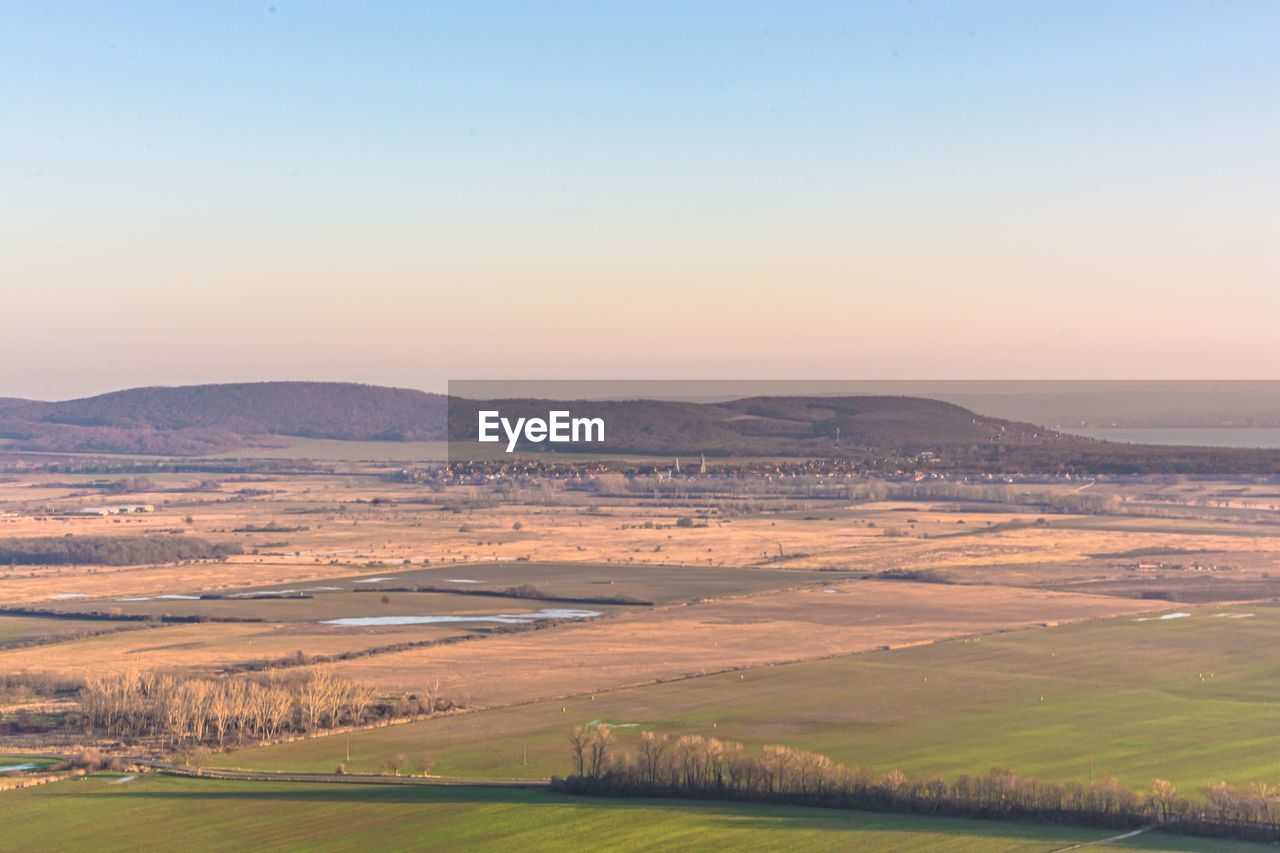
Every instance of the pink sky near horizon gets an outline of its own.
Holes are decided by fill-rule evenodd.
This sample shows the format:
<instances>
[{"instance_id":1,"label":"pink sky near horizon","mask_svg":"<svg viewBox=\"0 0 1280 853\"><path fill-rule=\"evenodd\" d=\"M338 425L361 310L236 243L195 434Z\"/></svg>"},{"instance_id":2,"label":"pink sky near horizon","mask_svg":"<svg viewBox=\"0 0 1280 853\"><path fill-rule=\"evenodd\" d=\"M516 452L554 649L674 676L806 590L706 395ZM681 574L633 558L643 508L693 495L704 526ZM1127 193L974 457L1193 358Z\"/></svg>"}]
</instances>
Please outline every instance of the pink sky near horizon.
<instances>
[{"instance_id":1,"label":"pink sky near horizon","mask_svg":"<svg viewBox=\"0 0 1280 853\"><path fill-rule=\"evenodd\" d=\"M0 396L62 399L141 385L288 379L356 381L442 391L450 378L1066 379L1280 379L1280 53L1280 4L1118 3L791 4L763 3L512 4L499 16L462 3L96 5L72 0L62 5L0 7L0 89L8 125L0 140Z\"/></svg>"}]
</instances>

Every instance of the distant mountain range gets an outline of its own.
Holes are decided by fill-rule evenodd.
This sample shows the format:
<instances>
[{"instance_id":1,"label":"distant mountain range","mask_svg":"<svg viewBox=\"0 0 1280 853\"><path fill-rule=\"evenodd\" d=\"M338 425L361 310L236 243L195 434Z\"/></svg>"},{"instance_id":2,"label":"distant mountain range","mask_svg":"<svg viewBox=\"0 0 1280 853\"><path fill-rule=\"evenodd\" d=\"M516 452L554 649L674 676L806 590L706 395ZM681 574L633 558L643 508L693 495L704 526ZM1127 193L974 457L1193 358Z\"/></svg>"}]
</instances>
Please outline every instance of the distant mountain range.
<instances>
[{"instance_id":1,"label":"distant mountain range","mask_svg":"<svg viewBox=\"0 0 1280 853\"><path fill-rule=\"evenodd\" d=\"M349 383L287 381L137 388L59 403L7 399L0 400L0 441L17 450L129 453L168 455L203 455L268 443L270 435L351 440L444 440L447 397L418 391Z\"/></svg>"},{"instance_id":2,"label":"distant mountain range","mask_svg":"<svg viewBox=\"0 0 1280 853\"><path fill-rule=\"evenodd\" d=\"M610 401L570 401L553 404L546 400L508 399L483 402L455 400L450 408L450 435L457 441L475 437L478 408L498 409L507 417L545 417L551 407L571 410L574 416L602 417L608 426L603 444L568 446L563 449L620 453L815 456L855 453L916 453L946 446L991 444L1083 443L1080 439L1027 424L986 417L950 403L924 398L900 396L773 396L717 402L638 400Z\"/></svg>"},{"instance_id":3,"label":"distant mountain range","mask_svg":"<svg viewBox=\"0 0 1280 853\"><path fill-rule=\"evenodd\" d=\"M569 409L577 416L603 417L608 426L604 443L575 449L602 452L667 455L823 457L836 455L894 465L930 451L957 467L979 470L1270 473L1280 472L1280 451L1217 450L1112 444L1065 434L1032 424L981 415L953 403L913 396L766 396L719 402L642 400L562 401L515 399L475 402L413 390L348 383L288 381L138 388L69 401L47 402L0 398L0 450L190 456L220 454L248 447L280 445L286 437L368 441L436 441L474 437L478 408L499 409L506 417L540 417L553 408Z\"/></svg>"},{"instance_id":4,"label":"distant mountain range","mask_svg":"<svg viewBox=\"0 0 1280 853\"><path fill-rule=\"evenodd\" d=\"M434 441L474 436L478 402L455 400L451 411L446 395L360 384L316 382L262 382L130 389L76 400L44 402L7 398L0 401L0 438L13 449L177 455L210 453L270 443L273 436L369 441ZM542 400L499 400L482 403L512 416L545 416L550 408L572 408L578 413L604 417L609 426L605 444L589 448L613 452L694 453L699 452L797 455L832 452L839 429L841 444L847 447L901 449L942 444L1063 440L1058 434L1029 425L983 417L951 403L904 396L854 396L850 397L759 397L721 403L645 400L554 403Z\"/></svg>"}]
</instances>

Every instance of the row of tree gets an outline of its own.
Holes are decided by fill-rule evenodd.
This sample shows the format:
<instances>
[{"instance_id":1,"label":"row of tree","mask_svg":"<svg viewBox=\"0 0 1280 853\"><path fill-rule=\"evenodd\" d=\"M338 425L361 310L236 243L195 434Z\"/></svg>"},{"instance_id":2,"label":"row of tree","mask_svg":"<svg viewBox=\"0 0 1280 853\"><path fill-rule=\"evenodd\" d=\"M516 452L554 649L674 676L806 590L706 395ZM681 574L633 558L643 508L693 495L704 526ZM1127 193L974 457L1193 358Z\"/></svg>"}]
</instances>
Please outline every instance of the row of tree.
<instances>
[{"instance_id":1,"label":"row of tree","mask_svg":"<svg viewBox=\"0 0 1280 853\"><path fill-rule=\"evenodd\" d=\"M752 755L739 743L694 735L674 737L642 731L636 753L619 754L609 727L576 728L569 737L575 775L555 782L557 789L572 793L726 798L941 815L1042 820L1095 826L1128 827L1154 821L1187 833L1280 840L1280 789L1263 783L1240 789L1223 783L1203 788L1204 799L1193 801L1179 795L1173 783L1155 778L1148 790L1135 790L1108 776L1093 782L1049 782L997 767L982 775L967 775L950 780L937 776L916 779L896 770L878 774L866 769L850 769L822 755L774 745Z\"/></svg>"},{"instance_id":2,"label":"row of tree","mask_svg":"<svg viewBox=\"0 0 1280 853\"><path fill-rule=\"evenodd\" d=\"M592 482L597 494L621 497L648 496L657 499L732 498L738 500L767 497L787 497L799 499L833 499L863 502L890 500L940 500L1032 506L1047 512L1096 514L1116 511L1120 504L1116 496L1093 492L1066 492L1046 486L946 481L896 482L824 471L790 473L774 476L758 471L725 471L717 469L715 476L679 478L641 474L627 476L619 472L597 473Z\"/></svg>"},{"instance_id":3,"label":"row of tree","mask_svg":"<svg viewBox=\"0 0 1280 853\"><path fill-rule=\"evenodd\" d=\"M321 667L299 678L240 678L206 679L133 672L88 678L78 697L85 727L113 737L157 739L174 747L196 744L224 745L228 742L271 740L288 733L306 733L348 725L361 725L375 718L390 716L398 708L379 701L373 691Z\"/></svg>"},{"instance_id":4,"label":"row of tree","mask_svg":"<svg viewBox=\"0 0 1280 853\"><path fill-rule=\"evenodd\" d=\"M182 535L94 536L68 535L60 537L29 537L0 539L0 564L17 565L134 565L167 563L198 559L224 559L230 555L241 553L241 547L234 543L215 543L200 538Z\"/></svg>"}]
</instances>

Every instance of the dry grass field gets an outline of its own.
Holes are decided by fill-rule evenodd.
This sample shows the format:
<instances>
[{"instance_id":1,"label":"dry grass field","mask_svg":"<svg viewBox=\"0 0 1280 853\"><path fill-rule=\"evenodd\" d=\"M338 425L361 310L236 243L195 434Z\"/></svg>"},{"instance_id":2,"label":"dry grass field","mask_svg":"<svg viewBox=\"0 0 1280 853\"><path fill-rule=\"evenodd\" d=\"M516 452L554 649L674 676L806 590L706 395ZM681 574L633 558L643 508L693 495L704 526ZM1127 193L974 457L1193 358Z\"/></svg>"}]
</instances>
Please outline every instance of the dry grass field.
<instances>
[{"instance_id":1,"label":"dry grass field","mask_svg":"<svg viewBox=\"0 0 1280 853\"><path fill-rule=\"evenodd\" d=\"M79 678L94 674L119 673L129 671L186 672L208 676L241 664L278 660L301 653L311 657L354 652L401 643L433 641L473 635L464 627L445 625L388 626L369 628L316 625L242 623L200 623L170 625L109 633L75 641L5 650L0 644L0 671L34 673Z\"/></svg>"},{"instance_id":2,"label":"dry grass field","mask_svg":"<svg viewBox=\"0 0 1280 853\"><path fill-rule=\"evenodd\" d=\"M746 512L709 509L702 502L658 507L643 499L558 495L539 503L534 489L507 502L485 501L483 491L467 486L439 495L410 484L392 482L359 468L350 474L278 475L211 482L180 475L154 475L152 490L108 497L84 492L96 478L43 475L0 482L0 536L126 535L187 535L237 543L247 552L226 561L151 567L0 567L0 595L5 603L35 603L57 596L122 597L326 581L355 574L378 575L405 564L433 569L477 562L579 563L804 569L942 571L961 582L1050 584L1117 574L1124 559L1095 556L1160 549L1197 551L1225 577L1261 576L1280 565L1280 539L1273 512L1260 508L1264 523L1219 514L1210 492L1190 492L1187 504L1147 501L1153 512L1179 512L1185 519L1142 515L1082 516L935 501L850 503L788 499ZM103 518L44 514L122 501L154 503L158 511L142 516ZM680 518L699 518L697 527L676 527ZM1125 511L1140 509L1135 499Z\"/></svg>"},{"instance_id":3,"label":"dry grass field","mask_svg":"<svg viewBox=\"0 0 1280 853\"><path fill-rule=\"evenodd\" d=\"M476 643L409 650L337 665L338 671L393 692L414 690L435 677L442 678L445 691L462 697L470 706L485 707L701 675L727 670L927 643L940 639L1036 625L1167 609L1168 603L990 587L960 587L885 581L856 581L823 589L767 593L746 598L631 613L597 621L563 625L529 634L498 636Z\"/></svg>"},{"instance_id":4,"label":"dry grass field","mask_svg":"<svg viewBox=\"0 0 1280 853\"><path fill-rule=\"evenodd\" d=\"M830 655L1030 624L1110 615L1179 601L1248 600L1280 595L1280 539L1266 488L1201 482L1131 486L1100 484L1120 509L1109 515L1056 514L1026 505L939 500L853 502L782 497L737 503L696 498L656 501L646 493L597 495L526 486L503 494L472 485L435 490L395 479L388 463L338 462L316 471L207 476L160 472L104 490L119 477L44 472L12 473L0 481L0 536L188 536L236 544L244 552L224 560L138 566L0 566L0 604L61 611L261 619L263 623L176 625L148 629L146 641L107 636L2 653L5 667L77 674L95 667L218 670L229 665L293 655L318 656L477 633L478 624L355 627L318 624L333 618L492 615L567 606L541 600L353 590L401 586L493 590L526 585L547 596L600 599L624 596L661 605L600 622L484 639L481 643L380 655L342 665L388 689L409 689L422 678L440 674L472 700L488 704L681 676L693 673ZM898 572L944 584L847 584L840 593L796 592L880 572ZM150 503L152 513L110 517L76 515L76 509L115 503ZM311 598L192 600L173 596L275 591L302 590ZM74 622L15 624L9 636L62 632ZM626 607L583 604L610 617ZM502 660L519 661L527 675L514 675ZM715 601L690 608L661 607L701 600ZM1063 484L1056 491L1069 496L1083 487ZM1075 598L1049 591L1101 593Z\"/></svg>"},{"instance_id":5,"label":"dry grass field","mask_svg":"<svg viewBox=\"0 0 1280 853\"><path fill-rule=\"evenodd\" d=\"M1155 770L1193 783L1221 771L1262 779L1254 756L1266 743L1266 718L1250 694L1224 696L1185 688L1191 670L1235 671L1233 645L1263 628L1263 618L1217 619L1223 601L1253 601L1241 614L1258 614L1280 594L1280 524L1266 487L1228 483L1067 484L935 498L861 500L780 493L584 491L543 484L430 486L404 479L396 465L356 457L295 469L204 475L160 471L142 478L12 469L0 478L0 539L147 536L149 544L185 538L234 547L229 557L143 565L0 565L1 646L0 672L19 678L0 715L0 748L62 749L83 735L56 726L76 719L76 683L91 676L162 672L225 684L249 670L268 684L303 684L313 673L364 686L384 708L409 708L425 694L445 701L434 719L217 755L213 763L327 770L342 762L373 772L395 752L432 754L442 771L500 777L537 777L564 770L566 726L602 720L620 724L619 743L627 748L643 720L671 733L692 732L813 749L846 761L927 773L981 772L1000 760L1055 778L1071 778L1090 749L1136 785ZM1205 736L1192 761L1166 759L1170 741L1142 721L1174 713L1179 726L1217 727L1241 719L1236 735ZM91 736L107 750L172 752L170 741L126 742L98 731ZM1105 511L1062 511L1086 489L1106 496ZM80 510L113 504L151 504L151 512L101 517ZM1150 642L1166 635L1178 643L1174 660ZM531 614L555 616L542 624L511 624ZM1161 751L1149 760L1135 752L1135 742ZM1165 622L1158 616L1186 610L1194 617Z\"/></svg>"}]
</instances>

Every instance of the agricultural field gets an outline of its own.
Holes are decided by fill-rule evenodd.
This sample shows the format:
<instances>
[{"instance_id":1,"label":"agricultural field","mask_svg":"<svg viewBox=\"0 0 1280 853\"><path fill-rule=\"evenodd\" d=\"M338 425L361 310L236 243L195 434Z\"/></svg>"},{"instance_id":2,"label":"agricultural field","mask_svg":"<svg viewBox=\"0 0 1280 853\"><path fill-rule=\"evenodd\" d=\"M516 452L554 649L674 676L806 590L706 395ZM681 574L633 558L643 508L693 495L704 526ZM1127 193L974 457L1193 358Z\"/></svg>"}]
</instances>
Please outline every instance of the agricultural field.
<instances>
[{"instance_id":1,"label":"agricultural field","mask_svg":"<svg viewBox=\"0 0 1280 853\"><path fill-rule=\"evenodd\" d=\"M366 690L377 714L331 721L337 736L295 727L281 743L251 748L236 734L207 760L214 766L290 771L379 773L395 754L429 757L437 774L484 780L538 780L570 770L566 735L575 726L611 725L624 754L644 729L806 749L850 766L953 778L1001 766L1051 780L1115 777L1138 788L1164 776L1190 797L1209 781L1272 781L1275 674L1245 653L1280 641L1280 531L1263 490L1238 493L1230 484L1092 486L1104 511L1078 512L1080 485L873 498L609 489L580 492L544 486L428 488L399 476L398 463L339 458L316 468L265 465L251 474L208 476L162 472L114 486L99 476L19 472L0 482L0 538L148 537L148 541L194 539L230 549L225 556L133 565L0 563L0 670L34 682L0 716L14 750L64 746L77 736L60 731L81 679L157 674L212 685L247 679L296 691L321 676ZM233 824L225 838L275 837L256 823L256 802L275 804L281 833L316 824L317 802L339 812L316 844L365 843L362 826L383 826L387 846L409 846L429 834L466 847L485 847L485 831L525 813L527 847L548 847L565 833L608 831L633 848L669 843L771 846L783 826L789 843L821 850L860 842L897 848L1012 849L1048 849L1103 836L1092 832L722 805L577 800L539 791L410 789L158 778L149 774L117 784L98 776L3 795L53 815L64 797L118 820L156 820L184 828L188 810ZM182 743L94 731L91 743L107 753L185 755ZM101 517L75 511L106 503L149 504L151 512ZM1123 845L1201 850L1192 843L1145 834ZM442 700L438 714L420 703L423 695Z\"/></svg>"},{"instance_id":2,"label":"agricultural field","mask_svg":"<svg viewBox=\"0 0 1280 853\"><path fill-rule=\"evenodd\" d=\"M175 838L204 851L286 846L309 849L505 849L554 850L595 838L618 850L689 848L735 850L785 847L798 850L890 849L908 851L1045 851L1109 837L1112 831L774 806L639 800L599 800L569 797L530 789L219 781L184 778L101 776L6 793L5 844L22 850L78 846L99 850L171 850ZM1232 850L1235 845L1150 834L1093 849L1169 851ZM141 827L165 827L164 834L140 833Z\"/></svg>"},{"instance_id":3,"label":"agricultural field","mask_svg":"<svg viewBox=\"0 0 1280 853\"><path fill-rule=\"evenodd\" d=\"M1196 593L1233 600L1280 593L1280 576L1271 577L1280 555L1275 513L1264 506L1217 506L1241 500L1234 486L1202 484L1179 493L1187 502L1176 503L1164 487L1099 486L1084 493L1112 502L1113 512L1080 515L1024 504L941 499L858 501L798 498L677 496L656 502L649 494L558 492L522 487L498 500L481 487L458 486L441 493L389 479L386 467L350 464L340 472L243 474L216 478L154 473L135 491L102 495L102 477L32 474L0 482L0 537L152 535L197 537L236 546L244 552L224 560L153 566L0 566L4 604L66 603L68 595L100 599L314 585L411 569L429 586L456 576L446 573L464 564L608 565L653 568L662 573L647 592L617 591L656 601L680 568L931 572L951 582L1062 586L1102 579L1131 582L1133 593L1175 593L1210 576L1218 590ZM152 504L153 514L102 518L69 514L85 507L121 501ZM545 569L526 575L516 568L494 583L556 584ZM1078 487L1058 489L1061 502L1076 498ZM695 585L671 591L671 596L696 595ZM706 595L726 595L725 586L712 584ZM758 590L749 578L737 592Z\"/></svg>"},{"instance_id":4,"label":"agricultural field","mask_svg":"<svg viewBox=\"0 0 1280 853\"><path fill-rule=\"evenodd\" d=\"M419 648L336 665L336 670L394 692L410 690L432 678L442 678L445 688L465 697L468 705L484 707L708 674L713 672L919 644L1031 625L1159 610L1163 603L993 587L946 588L940 585L868 580L804 590L760 594L749 597L630 613L606 619L584 621L526 635L501 635L479 643Z\"/></svg>"},{"instance_id":5,"label":"agricultural field","mask_svg":"<svg viewBox=\"0 0 1280 853\"><path fill-rule=\"evenodd\" d=\"M623 749L633 748L637 732L647 729L673 734L698 733L758 745L782 743L824 754L849 766L951 776L1005 766L1024 774L1058 780L1112 776L1137 787L1160 775L1187 792L1224 778L1238 784L1274 779L1275 703L1280 677L1262 652L1280 642L1280 607L1193 608L1185 618L1129 617L976 637L918 647L763 668L437 719L350 736L351 769L374 772L389 753L431 753L439 774L533 779L568 772L567 732L574 726L601 721L612 725ZM347 739L317 739L218 755L216 764L242 768L329 771L342 760Z\"/></svg>"},{"instance_id":6,"label":"agricultural field","mask_svg":"<svg viewBox=\"0 0 1280 853\"><path fill-rule=\"evenodd\" d=\"M150 617L162 615L290 622L318 621L362 614L384 594L390 599L379 610L391 615L440 615L511 610L539 600L592 603L603 606L605 613L633 606L666 605L832 583L861 575L850 572L746 568L734 569L700 567L519 563L463 563L449 568L385 569L375 574L328 578L316 584L273 584L223 590L216 593L173 589L137 595L96 598L80 595L50 599L40 607L68 614L95 612ZM502 592L519 589L517 598L503 597Z\"/></svg>"},{"instance_id":7,"label":"agricultural field","mask_svg":"<svg viewBox=\"0 0 1280 853\"><path fill-rule=\"evenodd\" d=\"M152 625L143 622L141 629L113 632L80 640L0 651L0 665L6 672L27 672L73 678L130 671L178 671L201 675L214 675L236 667L291 658L312 658L360 652L405 643L438 642L473 636L473 630L447 625L422 625L362 627L259 623L208 623ZM140 623L124 623L128 628ZM98 626L116 624L97 622ZM59 623L63 620L40 620Z\"/></svg>"},{"instance_id":8,"label":"agricultural field","mask_svg":"<svg viewBox=\"0 0 1280 853\"><path fill-rule=\"evenodd\" d=\"M0 615L0 651L7 646L49 642L64 639L69 639L87 634L108 633L117 630L116 626L92 620L62 619L50 619L20 616Z\"/></svg>"},{"instance_id":9,"label":"agricultural field","mask_svg":"<svg viewBox=\"0 0 1280 853\"><path fill-rule=\"evenodd\" d=\"M166 612L271 614L292 613L299 617L293 624L213 623L156 626L142 633L0 652L0 664L15 670L63 677L144 668L168 669L194 658L201 670L294 654L327 655L410 642L420 646L336 663L333 669L389 693L414 692L434 680L472 707L487 707L735 669L918 644L1021 627L1160 610L1163 602L996 587L956 587L900 581L862 580L657 608L633 608L428 593L317 593L314 599L271 599L162 602ZM503 632L486 637L490 619L520 619L545 607L565 623L534 632ZM484 637L482 642L420 644L465 636ZM316 624L343 615L363 624ZM398 619L445 620L421 625L396 625Z\"/></svg>"}]
</instances>

